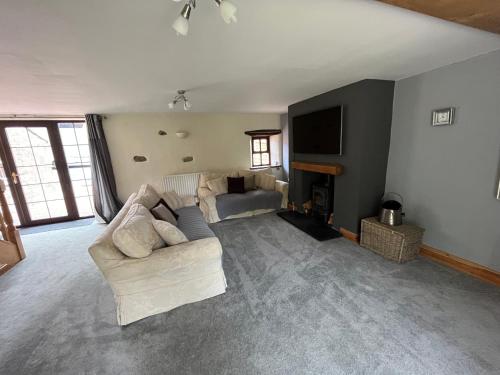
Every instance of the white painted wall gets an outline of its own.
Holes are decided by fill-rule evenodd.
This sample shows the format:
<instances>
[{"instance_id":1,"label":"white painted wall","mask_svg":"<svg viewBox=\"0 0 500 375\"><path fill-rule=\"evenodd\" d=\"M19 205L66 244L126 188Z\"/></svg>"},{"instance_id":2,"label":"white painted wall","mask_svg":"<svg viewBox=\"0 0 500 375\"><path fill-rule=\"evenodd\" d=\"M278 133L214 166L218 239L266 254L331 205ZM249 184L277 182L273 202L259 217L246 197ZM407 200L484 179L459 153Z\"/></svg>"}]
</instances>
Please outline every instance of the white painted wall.
<instances>
[{"instance_id":1,"label":"white painted wall","mask_svg":"<svg viewBox=\"0 0 500 375\"><path fill-rule=\"evenodd\" d=\"M119 196L123 201L143 183L150 183L157 187L161 187L161 177L168 174L187 173L215 169L250 168L250 137L243 133L247 130L280 128L279 115L259 114L210 114L188 113L170 113L166 114L130 114L108 115L103 124L110 152ZM277 151L273 153L274 161L281 163L281 136L275 136L271 142L271 148ZM149 159L146 163L133 162L133 155L144 155ZM180 130L189 132L189 137L180 140L174 133ZM194 156L194 162L184 163L182 157ZM161 129L169 134L165 136L157 135Z\"/></svg>"},{"instance_id":2,"label":"white painted wall","mask_svg":"<svg viewBox=\"0 0 500 375\"><path fill-rule=\"evenodd\" d=\"M396 82L394 108L386 190L401 193L405 199L405 210L409 221L419 224L426 229L424 242L434 247L500 271L500 201L495 199L500 153L500 50L492 53ZM457 107L456 122L454 126L434 127L430 125L432 110L451 106Z\"/></svg>"}]
</instances>

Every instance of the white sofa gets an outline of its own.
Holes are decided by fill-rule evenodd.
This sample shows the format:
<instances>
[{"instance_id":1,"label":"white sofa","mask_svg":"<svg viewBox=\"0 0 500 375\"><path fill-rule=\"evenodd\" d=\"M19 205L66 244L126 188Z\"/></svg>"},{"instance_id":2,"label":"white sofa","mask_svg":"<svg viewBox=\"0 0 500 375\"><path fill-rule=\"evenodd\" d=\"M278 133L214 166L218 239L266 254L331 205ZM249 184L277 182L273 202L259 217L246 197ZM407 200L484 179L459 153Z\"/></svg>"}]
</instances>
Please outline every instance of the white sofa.
<instances>
[{"instance_id":1,"label":"white sofa","mask_svg":"<svg viewBox=\"0 0 500 375\"><path fill-rule=\"evenodd\" d=\"M100 236L91 246L88 251L112 288L116 302L118 323L123 326L146 317L168 311L182 305L199 301L216 296L225 292L226 288L226 281L222 265L222 249L219 240L215 237L208 237L156 250L149 257L137 259L127 257L113 244L112 235L115 229L119 226L132 204L139 201L150 210L155 204L156 197L144 199L145 185L139 192L131 195L119 213ZM199 218L195 215L191 222L195 225L206 225L200 213ZM199 210L195 205L190 210Z\"/></svg>"},{"instance_id":2,"label":"white sofa","mask_svg":"<svg viewBox=\"0 0 500 375\"><path fill-rule=\"evenodd\" d=\"M222 220L247 217L275 211L280 208L287 208L288 202L288 183L280 180L276 180L272 187L266 191L261 190L257 181L257 190L247 192L244 194L228 194L218 195L208 187L207 181L218 178L235 177L251 174L255 176L262 175L271 175L271 169L263 169L265 170L247 171L210 171L201 173L199 180L197 192L200 207L207 223L215 223ZM225 205L231 207L231 215L223 216L219 210L223 200L226 200ZM226 198L236 198L228 202ZM274 195L271 197L266 197L266 195Z\"/></svg>"}]
</instances>

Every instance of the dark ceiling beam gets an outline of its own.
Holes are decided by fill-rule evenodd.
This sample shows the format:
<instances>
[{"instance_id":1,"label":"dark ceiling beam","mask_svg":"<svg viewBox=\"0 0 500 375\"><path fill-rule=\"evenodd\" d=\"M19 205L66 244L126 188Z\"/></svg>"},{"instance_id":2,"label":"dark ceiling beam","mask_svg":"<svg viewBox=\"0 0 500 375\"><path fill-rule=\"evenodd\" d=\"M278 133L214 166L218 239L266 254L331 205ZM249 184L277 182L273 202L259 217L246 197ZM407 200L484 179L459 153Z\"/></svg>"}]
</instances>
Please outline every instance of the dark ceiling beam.
<instances>
[{"instance_id":1,"label":"dark ceiling beam","mask_svg":"<svg viewBox=\"0 0 500 375\"><path fill-rule=\"evenodd\" d=\"M379 0L381 2L408 9L413 11L432 16L453 22L499 34L500 34L500 0Z\"/></svg>"}]
</instances>

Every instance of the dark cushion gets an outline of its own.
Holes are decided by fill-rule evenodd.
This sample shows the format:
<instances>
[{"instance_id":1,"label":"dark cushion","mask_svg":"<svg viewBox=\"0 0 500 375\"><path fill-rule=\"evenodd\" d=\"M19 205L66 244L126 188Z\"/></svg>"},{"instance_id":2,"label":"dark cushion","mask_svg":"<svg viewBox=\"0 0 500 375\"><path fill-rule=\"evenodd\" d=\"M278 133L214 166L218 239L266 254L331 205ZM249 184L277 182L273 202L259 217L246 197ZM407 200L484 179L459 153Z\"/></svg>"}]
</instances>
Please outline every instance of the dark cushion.
<instances>
[{"instance_id":1,"label":"dark cushion","mask_svg":"<svg viewBox=\"0 0 500 375\"><path fill-rule=\"evenodd\" d=\"M171 213L176 220L177 220L179 215L162 199L160 199L160 200L150 211L154 217L158 220L169 221L165 219L158 216L158 213L156 213L152 210L158 211L156 208L160 205L162 205L166 207Z\"/></svg>"},{"instance_id":2,"label":"dark cushion","mask_svg":"<svg viewBox=\"0 0 500 375\"><path fill-rule=\"evenodd\" d=\"M227 177L228 187L228 194L244 194L245 190L244 177Z\"/></svg>"},{"instance_id":3,"label":"dark cushion","mask_svg":"<svg viewBox=\"0 0 500 375\"><path fill-rule=\"evenodd\" d=\"M156 218L154 219L166 221L170 223L175 226L177 226L177 221L174 215L168 207L161 203L158 203L157 205L150 210L151 214Z\"/></svg>"},{"instance_id":4,"label":"dark cushion","mask_svg":"<svg viewBox=\"0 0 500 375\"><path fill-rule=\"evenodd\" d=\"M181 208L176 211L179 216L177 220L178 224L177 226L185 235L189 241L199 240L204 238L215 237L214 233L209 227L205 220L201 211L198 206L190 206L188 207Z\"/></svg>"}]
</instances>

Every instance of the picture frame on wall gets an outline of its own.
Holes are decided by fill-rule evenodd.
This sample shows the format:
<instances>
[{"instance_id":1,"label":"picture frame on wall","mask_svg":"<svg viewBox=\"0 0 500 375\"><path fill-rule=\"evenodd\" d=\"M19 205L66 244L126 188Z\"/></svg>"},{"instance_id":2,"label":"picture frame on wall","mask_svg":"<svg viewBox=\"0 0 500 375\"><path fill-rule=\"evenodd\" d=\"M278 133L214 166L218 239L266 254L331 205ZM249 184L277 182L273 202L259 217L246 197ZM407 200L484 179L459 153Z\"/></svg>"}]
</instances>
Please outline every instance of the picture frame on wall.
<instances>
[{"instance_id":1,"label":"picture frame on wall","mask_svg":"<svg viewBox=\"0 0 500 375\"><path fill-rule=\"evenodd\" d=\"M447 108L445 108L434 110L432 113L432 126L437 126L452 125L454 122L455 112L455 108L451 107Z\"/></svg>"}]
</instances>

